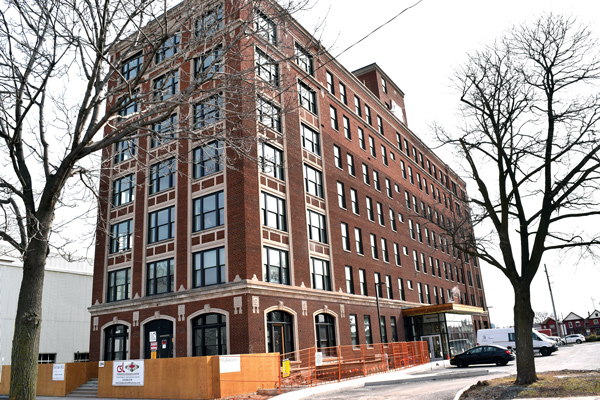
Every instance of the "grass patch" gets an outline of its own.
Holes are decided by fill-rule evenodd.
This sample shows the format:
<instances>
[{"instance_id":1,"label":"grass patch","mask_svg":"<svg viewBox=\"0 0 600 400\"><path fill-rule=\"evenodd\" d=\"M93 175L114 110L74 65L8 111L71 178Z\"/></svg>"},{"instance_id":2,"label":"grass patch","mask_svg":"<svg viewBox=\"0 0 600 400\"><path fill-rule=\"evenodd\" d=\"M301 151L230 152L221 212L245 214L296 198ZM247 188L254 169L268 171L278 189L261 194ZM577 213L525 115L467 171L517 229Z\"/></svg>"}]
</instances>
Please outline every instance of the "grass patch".
<instances>
[{"instance_id":1,"label":"grass patch","mask_svg":"<svg viewBox=\"0 0 600 400\"><path fill-rule=\"evenodd\" d=\"M498 400L520 398L553 397L594 396L600 396L600 370L596 371L580 371L565 370L561 371L556 371L537 373L538 381L532 384L526 385L515 385L515 376L507 377L484 381L480 381L462 394L461 400L472 400L476 399L485 400Z\"/></svg>"}]
</instances>

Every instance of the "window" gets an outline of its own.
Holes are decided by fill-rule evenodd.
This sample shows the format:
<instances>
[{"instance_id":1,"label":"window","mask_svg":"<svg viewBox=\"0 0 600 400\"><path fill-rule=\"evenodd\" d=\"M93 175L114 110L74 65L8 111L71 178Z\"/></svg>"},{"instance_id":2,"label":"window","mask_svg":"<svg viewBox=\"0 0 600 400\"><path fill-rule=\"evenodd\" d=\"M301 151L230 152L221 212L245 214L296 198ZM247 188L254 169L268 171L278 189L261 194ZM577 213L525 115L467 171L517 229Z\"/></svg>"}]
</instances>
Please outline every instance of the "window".
<instances>
[{"instance_id":1,"label":"window","mask_svg":"<svg viewBox=\"0 0 600 400\"><path fill-rule=\"evenodd\" d=\"M255 10L254 15L254 27L259 36L266 40L269 43L275 45L277 42L277 37L276 26L274 22L263 13L259 10Z\"/></svg>"},{"instance_id":2,"label":"window","mask_svg":"<svg viewBox=\"0 0 600 400\"><path fill-rule=\"evenodd\" d=\"M395 261L397 266L401 266L401 263L400 252L398 243L393 243L394 253Z\"/></svg>"},{"instance_id":3,"label":"window","mask_svg":"<svg viewBox=\"0 0 600 400\"><path fill-rule=\"evenodd\" d=\"M377 116L378 130L381 135L384 135L384 131L382 119L378 114Z\"/></svg>"},{"instance_id":4,"label":"window","mask_svg":"<svg viewBox=\"0 0 600 400\"><path fill-rule=\"evenodd\" d=\"M130 115L138 112L138 103L136 100L137 95L138 95L137 91L132 94L131 98L128 96L121 99L120 100L122 108L119 111L119 117L126 117Z\"/></svg>"},{"instance_id":5,"label":"window","mask_svg":"<svg viewBox=\"0 0 600 400\"><path fill-rule=\"evenodd\" d=\"M397 331L396 318L395 316L391 316L390 318L390 322L392 335L392 341L394 342L398 342L398 336Z\"/></svg>"},{"instance_id":6,"label":"window","mask_svg":"<svg viewBox=\"0 0 600 400\"><path fill-rule=\"evenodd\" d=\"M107 292L107 302L111 302L129 299L130 279L129 268L116 271L111 271L108 273Z\"/></svg>"},{"instance_id":7,"label":"window","mask_svg":"<svg viewBox=\"0 0 600 400\"><path fill-rule=\"evenodd\" d=\"M350 251L350 243L348 227L347 223L341 222L341 230L342 240L343 250L348 251Z\"/></svg>"},{"instance_id":8,"label":"window","mask_svg":"<svg viewBox=\"0 0 600 400\"><path fill-rule=\"evenodd\" d=\"M110 253L116 253L122 251L130 250L132 243L132 227L133 229L132 219L128 220L111 225L110 242Z\"/></svg>"},{"instance_id":9,"label":"window","mask_svg":"<svg viewBox=\"0 0 600 400\"><path fill-rule=\"evenodd\" d=\"M365 104L365 120L369 123L367 124L372 125L372 123L371 110L369 106Z\"/></svg>"},{"instance_id":10,"label":"window","mask_svg":"<svg viewBox=\"0 0 600 400\"><path fill-rule=\"evenodd\" d=\"M404 179L407 179L407 176L405 163L402 159L400 162L401 166L401 172Z\"/></svg>"},{"instance_id":11,"label":"window","mask_svg":"<svg viewBox=\"0 0 600 400\"><path fill-rule=\"evenodd\" d=\"M209 36L222 29L223 25L223 7L220 3L218 6L202 15L202 16L196 23L196 37L205 37Z\"/></svg>"},{"instance_id":12,"label":"window","mask_svg":"<svg viewBox=\"0 0 600 400\"><path fill-rule=\"evenodd\" d=\"M423 273L427 273L426 261L424 253L420 253L421 266Z\"/></svg>"},{"instance_id":13,"label":"window","mask_svg":"<svg viewBox=\"0 0 600 400\"><path fill-rule=\"evenodd\" d=\"M393 293L391 281L391 277L390 275L386 275L386 290L387 298L389 299L393 299Z\"/></svg>"},{"instance_id":14,"label":"window","mask_svg":"<svg viewBox=\"0 0 600 400\"><path fill-rule=\"evenodd\" d=\"M354 99L355 109L355 113L360 117L362 116L362 112L361 107L360 100L355 94Z\"/></svg>"},{"instance_id":15,"label":"window","mask_svg":"<svg viewBox=\"0 0 600 400\"><path fill-rule=\"evenodd\" d=\"M314 289L325 290L330 291L331 287L329 273L329 264L327 261L315 258L311 258L311 271Z\"/></svg>"},{"instance_id":16,"label":"window","mask_svg":"<svg viewBox=\"0 0 600 400\"><path fill-rule=\"evenodd\" d=\"M325 356L336 356L335 350L329 348L336 346L335 323L335 318L331 315L322 313L315 316L315 327L317 346L318 349L323 349Z\"/></svg>"},{"instance_id":17,"label":"window","mask_svg":"<svg viewBox=\"0 0 600 400\"><path fill-rule=\"evenodd\" d=\"M226 319L225 315L214 313L203 314L192 320L193 356L200 356L223 355L227 354L227 342Z\"/></svg>"},{"instance_id":18,"label":"window","mask_svg":"<svg viewBox=\"0 0 600 400\"><path fill-rule=\"evenodd\" d=\"M180 41L180 34L176 33L165 41L157 51L155 58L155 63L159 63L169 58L178 52L178 48Z\"/></svg>"},{"instance_id":19,"label":"window","mask_svg":"<svg viewBox=\"0 0 600 400\"><path fill-rule=\"evenodd\" d=\"M302 82L299 82L299 89L298 89L300 105L304 108L313 113L316 114L316 93L308 86Z\"/></svg>"},{"instance_id":20,"label":"window","mask_svg":"<svg viewBox=\"0 0 600 400\"><path fill-rule=\"evenodd\" d=\"M410 183L414 185L414 180L412 167L410 166L408 166L409 177Z\"/></svg>"},{"instance_id":21,"label":"window","mask_svg":"<svg viewBox=\"0 0 600 400\"><path fill-rule=\"evenodd\" d=\"M374 221L374 215L373 211L372 200L370 197L366 196L366 201L367 215L370 221Z\"/></svg>"},{"instance_id":22,"label":"window","mask_svg":"<svg viewBox=\"0 0 600 400\"><path fill-rule=\"evenodd\" d=\"M133 56L126 60L124 62L121 67L121 73L123 78L128 81L136 77L139 73L142 67L143 63L143 56L141 51Z\"/></svg>"},{"instance_id":23,"label":"window","mask_svg":"<svg viewBox=\"0 0 600 400\"><path fill-rule=\"evenodd\" d=\"M357 315L353 314L349 314L350 331L351 337L351 342L353 346L359 346L359 340L357 326Z\"/></svg>"},{"instance_id":24,"label":"window","mask_svg":"<svg viewBox=\"0 0 600 400\"><path fill-rule=\"evenodd\" d=\"M383 78L381 78L381 81L383 92L386 93L388 92L387 87L387 83L385 79Z\"/></svg>"},{"instance_id":25,"label":"window","mask_svg":"<svg viewBox=\"0 0 600 400\"><path fill-rule=\"evenodd\" d=\"M113 206L116 207L134 201L135 183L135 178L133 174L129 174L121 178L116 179L113 183L112 202Z\"/></svg>"},{"instance_id":26,"label":"window","mask_svg":"<svg viewBox=\"0 0 600 400\"><path fill-rule=\"evenodd\" d=\"M345 274L346 288L346 292L349 294L354 294L353 277L352 271L352 267L348 266L345 266Z\"/></svg>"},{"instance_id":27,"label":"window","mask_svg":"<svg viewBox=\"0 0 600 400\"><path fill-rule=\"evenodd\" d=\"M272 177L282 180L284 180L283 159L283 151L276 148L265 142L262 142L260 149L261 152L260 159L261 172Z\"/></svg>"},{"instance_id":28,"label":"window","mask_svg":"<svg viewBox=\"0 0 600 400\"><path fill-rule=\"evenodd\" d=\"M416 238L414 226L414 221L413 223L412 219L410 219L408 220L409 224L409 231L411 239L415 240Z\"/></svg>"},{"instance_id":29,"label":"window","mask_svg":"<svg viewBox=\"0 0 600 400\"><path fill-rule=\"evenodd\" d=\"M335 130L337 131L339 129L338 126L337 110L332 106L330 106L330 115L331 127Z\"/></svg>"},{"instance_id":30,"label":"window","mask_svg":"<svg viewBox=\"0 0 600 400\"><path fill-rule=\"evenodd\" d=\"M203 100L201 103L194 105L194 112L193 121L195 129L201 129L220 121L222 117L223 99L221 95L215 95Z\"/></svg>"},{"instance_id":31,"label":"window","mask_svg":"<svg viewBox=\"0 0 600 400\"><path fill-rule=\"evenodd\" d=\"M420 223L416 223L416 230L418 241L421 243L423 243L423 241L421 227Z\"/></svg>"},{"instance_id":32,"label":"window","mask_svg":"<svg viewBox=\"0 0 600 400\"><path fill-rule=\"evenodd\" d=\"M146 295L152 295L166 293L174 291L174 258L150 263L147 264L147 280Z\"/></svg>"},{"instance_id":33,"label":"window","mask_svg":"<svg viewBox=\"0 0 600 400\"><path fill-rule=\"evenodd\" d=\"M355 214L359 215L359 207L357 195L357 191L355 189L351 188L350 190L351 198L352 210Z\"/></svg>"},{"instance_id":34,"label":"window","mask_svg":"<svg viewBox=\"0 0 600 400\"><path fill-rule=\"evenodd\" d=\"M420 271L420 266L418 256L418 254L416 250L413 250L413 259L414 267L416 271Z\"/></svg>"},{"instance_id":35,"label":"window","mask_svg":"<svg viewBox=\"0 0 600 400\"><path fill-rule=\"evenodd\" d=\"M159 101L163 101L168 99L174 95L178 93L178 80L179 74L175 71L154 80L153 88L154 90L154 99Z\"/></svg>"},{"instance_id":36,"label":"window","mask_svg":"<svg viewBox=\"0 0 600 400\"><path fill-rule=\"evenodd\" d=\"M340 81L339 86L340 96L340 100L346 105L347 105L347 101L346 86L342 83Z\"/></svg>"},{"instance_id":37,"label":"window","mask_svg":"<svg viewBox=\"0 0 600 400\"><path fill-rule=\"evenodd\" d=\"M334 77L333 76L329 71L326 71L326 75L327 87L328 91L333 95L335 95Z\"/></svg>"},{"instance_id":38,"label":"window","mask_svg":"<svg viewBox=\"0 0 600 400\"><path fill-rule=\"evenodd\" d=\"M149 224L148 222L148 242L149 244L173 238L174 236L175 210L175 206L148 213Z\"/></svg>"},{"instance_id":39,"label":"window","mask_svg":"<svg viewBox=\"0 0 600 400\"><path fill-rule=\"evenodd\" d=\"M344 134L347 139L351 140L351 136L350 123L348 117L344 116L343 117L343 122Z\"/></svg>"},{"instance_id":40,"label":"window","mask_svg":"<svg viewBox=\"0 0 600 400\"><path fill-rule=\"evenodd\" d=\"M380 324L379 322L380 327L381 343L387 343L387 334L386 329L385 316L380 316Z\"/></svg>"},{"instance_id":41,"label":"window","mask_svg":"<svg viewBox=\"0 0 600 400\"><path fill-rule=\"evenodd\" d=\"M327 234L325 218L323 214L318 213L308 209L308 221L309 239L323 243L327 243Z\"/></svg>"},{"instance_id":42,"label":"window","mask_svg":"<svg viewBox=\"0 0 600 400\"><path fill-rule=\"evenodd\" d=\"M305 184L306 192L315 196L322 198L324 198L323 192L322 181L322 173L319 171L305 164L304 166L305 174Z\"/></svg>"},{"instance_id":43,"label":"window","mask_svg":"<svg viewBox=\"0 0 600 400\"><path fill-rule=\"evenodd\" d=\"M382 161L385 166L388 166L387 150L386 150L385 146L381 145L381 147Z\"/></svg>"},{"instance_id":44,"label":"window","mask_svg":"<svg viewBox=\"0 0 600 400\"><path fill-rule=\"evenodd\" d=\"M343 168L342 163L341 156L341 152L340 147L334 144L333 146L334 154L334 163L336 167L341 169Z\"/></svg>"},{"instance_id":45,"label":"window","mask_svg":"<svg viewBox=\"0 0 600 400\"><path fill-rule=\"evenodd\" d=\"M118 325L112 325L105 329L104 361L126 360L128 357L128 342L129 336L128 331L128 327L119 323Z\"/></svg>"},{"instance_id":46,"label":"window","mask_svg":"<svg viewBox=\"0 0 600 400\"><path fill-rule=\"evenodd\" d=\"M194 287L202 287L226 282L225 281L225 251L224 247L218 247L220 248L211 249L195 253L193 253L193 283Z\"/></svg>"},{"instance_id":47,"label":"window","mask_svg":"<svg viewBox=\"0 0 600 400\"><path fill-rule=\"evenodd\" d=\"M263 192L263 225L275 229L283 231L287 231L286 218L286 211L285 200L265 192ZM221 202L222 200L222 191L221 194Z\"/></svg>"},{"instance_id":48,"label":"window","mask_svg":"<svg viewBox=\"0 0 600 400\"><path fill-rule=\"evenodd\" d=\"M397 146L400 151L402 151L402 146L401 137L399 133L397 131L396 134Z\"/></svg>"},{"instance_id":49,"label":"window","mask_svg":"<svg viewBox=\"0 0 600 400\"><path fill-rule=\"evenodd\" d=\"M384 238L380 238L381 244L381 249L382 253L383 261L387 263L389 262L389 255L387 245L387 240Z\"/></svg>"},{"instance_id":50,"label":"window","mask_svg":"<svg viewBox=\"0 0 600 400\"><path fill-rule=\"evenodd\" d=\"M380 297L378 298L383 298L383 291L381 287L383 283L381 281L381 275L379 272L375 272L374 275L374 279L376 291L376 296Z\"/></svg>"},{"instance_id":51,"label":"window","mask_svg":"<svg viewBox=\"0 0 600 400\"><path fill-rule=\"evenodd\" d=\"M340 208L346 209L346 201L345 196L344 185L343 183L338 181L337 184L338 204Z\"/></svg>"},{"instance_id":52,"label":"window","mask_svg":"<svg viewBox=\"0 0 600 400\"><path fill-rule=\"evenodd\" d=\"M195 59L194 72L194 76L196 80L201 81L206 81L212 78L217 73L223 72L223 53L222 48L218 46L202 55L202 56Z\"/></svg>"},{"instance_id":53,"label":"window","mask_svg":"<svg viewBox=\"0 0 600 400\"><path fill-rule=\"evenodd\" d=\"M397 231L397 227L395 217L395 213L390 207L389 212L389 216L391 228L393 231Z\"/></svg>"},{"instance_id":54,"label":"window","mask_svg":"<svg viewBox=\"0 0 600 400\"><path fill-rule=\"evenodd\" d=\"M423 294L422 285L419 281L417 284L419 298L419 302L421 303L425 303Z\"/></svg>"},{"instance_id":55,"label":"window","mask_svg":"<svg viewBox=\"0 0 600 400\"><path fill-rule=\"evenodd\" d=\"M365 314L364 319L364 320L365 341L367 345L372 345L373 343L370 321L370 316Z\"/></svg>"},{"instance_id":56,"label":"window","mask_svg":"<svg viewBox=\"0 0 600 400\"><path fill-rule=\"evenodd\" d=\"M363 180L366 185L370 185L370 179L368 171L368 167L367 165L363 163L362 166Z\"/></svg>"},{"instance_id":57,"label":"window","mask_svg":"<svg viewBox=\"0 0 600 400\"><path fill-rule=\"evenodd\" d=\"M398 278L399 291L400 297L401 300L404 301L406 300L405 296L404 283L402 278Z\"/></svg>"},{"instance_id":58,"label":"window","mask_svg":"<svg viewBox=\"0 0 600 400\"><path fill-rule=\"evenodd\" d=\"M374 170L373 171L373 176L374 188L378 191L380 191L381 188L380 187L379 175L378 171Z\"/></svg>"},{"instance_id":59,"label":"window","mask_svg":"<svg viewBox=\"0 0 600 400\"><path fill-rule=\"evenodd\" d=\"M417 172L417 184L420 190L423 190L423 187L420 173Z\"/></svg>"},{"instance_id":60,"label":"window","mask_svg":"<svg viewBox=\"0 0 600 400\"><path fill-rule=\"evenodd\" d=\"M159 123L153 124L153 129L151 141L151 148L161 145L169 141L176 136L175 132L177 128L177 114L170 115L171 116Z\"/></svg>"},{"instance_id":61,"label":"window","mask_svg":"<svg viewBox=\"0 0 600 400\"><path fill-rule=\"evenodd\" d=\"M196 179L221 171L223 168L223 143L220 141L212 141L193 150L193 178Z\"/></svg>"},{"instance_id":62,"label":"window","mask_svg":"<svg viewBox=\"0 0 600 400\"><path fill-rule=\"evenodd\" d=\"M257 108L258 116L259 121L266 126L278 132L282 132L281 121L281 112L280 108L276 106L272 103L258 96L257 104Z\"/></svg>"},{"instance_id":63,"label":"window","mask_svg":"<svg viewBox=\"0 0 600 400\"><path fill-rule=\"evenodd\" d=\"M359 145L362 150L364 150L366 149L365 144L364 131L362 128L358 127L358 131Z\"/></svg>"},{"instance_id":64,"label":"window","mask_svg":"<svg viewBox=\"0 0 600 400\"><path fill-rule=\"evenodd\" d=\"M364 269L359 269L359 278L360 294L366 296L368 296L368 292L366 278L366 273Z\"/></svg>"},{"instance_id":65,"label":"window","mask_svg":"<svg viewBox=\"0 0 600 400\"><path fill-rule=\"evenodd\" d=\"M115 149L114 164L119 163L127 160L132 158L135 154L135 140L131 139L125 139L127 140L120 141L115 144Z\"/></svg>"},{"instance_id":66,"label":"window","mask_svg":"<svg viewBox=\"0 0 600 400\"><path fill-rule=\"evenodd\" d=\"M300 67L303 70L310 75L313 75L313 59L309 52L302 48L297 42L295 45L295 56L296 62Z\"/></svg>"},{"instance_id":67,"label":"window","mask_svg":"<svg viewBox=\"0 0 600 400\"><path fill-rule=\"evenodd\" d=\"M425 284L425 296L427 304L432 304L431 302L430 289L428 284Z\"/></svg>"},{"instance_id":68,"label":"window","mask_svg":"<svg viewBox=\"0 0 600 400\"><path fill-rule=\"evenodd\" d=\"M224 225L224 195L222 190L196 199L193 202L193 232L196 232Z\"/></svg>"},{"instance_id":69,"label":"window","mask_svg":"<svg viewBox=\"0 0 600 400\"><path fill-rule=\"evenodd\" d=\"M290 284L289 280L288 251L268 247L263 247L263 278L265 282L277 283L286 285Z\"/></svg>"},{"instance_id":70,"label":"window","mask_svg":"<svg viewBox=\"0 0 600 400\"><path fill-rule=\"evenodd\" d=\"M357 254L363 255L364 254L363 250L362 237L361 231L360 229L355 227L355 238L356 250Z\"/></svg>"},{"instance_id":71,"label":"window","mask_svg":"<svg viewBox=\"0 0 600 400\"><path fill-rule=\"evenodd\" d=\"M278 65L272 58L267 55L261 50L257 48L256 51L256 72L258 76L264 80L272 85L277 86L279 83L279 72Z\"/></svg>"},{"instance_id":72,"label":"window","mask_svg":"<svg viewBox=\"0 0 600 400\"><path fill-rule=\"evenodd\" d=\"M393 197L393 191L392 193L391 183L389 179L390 178L385 178L385 183L387 196L391 198Z\"/></svg>"},{"instance_id":73,"label":"window","mask_svg":"<svg viewBox=\"0 0 600 400\"><path fill-rule=\"evenodd\" d=\"M353 155L352 155L348 153L347 156L348 172L351 176L355 176L355 172L354 161Z\"/></svg>"},{"instance_id":74,"label":"window","mask_svg":"<svg viewBox=\"0 0 600 400\"><path fill-rule=\"evenodd\" d=\"M405 151L407 155L408 156L410 157L409 145L407 139L404 139L404 145Z\"/></svg>"},{"instance_id":75,"label":"window","mask_svg":"<svg viewBox=\"0 0 600 400\"><path fill-rule=\"evenodd\" d=\"M379 255L377 242L376 237L374 234L370 234L370 241L372 257L374 259L379 259Z\"/></svg>"},{"instance_id":76,"label":"window","mask_svg":"<svg viewBox=\"0 0 600 400\"><path fill-rule=\"evenodd\" d=\"M378 221L380 225L385 226L385 219L383 215L382 206L383 205L379 202L377 202L376 205L377 209Z\"/></svg>"},{"instance_id":77,"label":"window","mask_svg":"<svg viewBox=\"0 0 600 400\"><path fill-rule=\"evenodd\" d=\"M370 152L373 157L376 157L376 153L374 139L372 136L369 136L369 142Z\"/></svg>"},{"instance_id":78,"label":"window","mask_svg":"<svg viewBox=\"0 0 600 400\"><path fill-rule=\"evenodd\" d=\"M89 362L89 352L82 352L76 351L78 352L74 353L74 357L73 358L74 362Z\"/></svg>"}]
</instances>

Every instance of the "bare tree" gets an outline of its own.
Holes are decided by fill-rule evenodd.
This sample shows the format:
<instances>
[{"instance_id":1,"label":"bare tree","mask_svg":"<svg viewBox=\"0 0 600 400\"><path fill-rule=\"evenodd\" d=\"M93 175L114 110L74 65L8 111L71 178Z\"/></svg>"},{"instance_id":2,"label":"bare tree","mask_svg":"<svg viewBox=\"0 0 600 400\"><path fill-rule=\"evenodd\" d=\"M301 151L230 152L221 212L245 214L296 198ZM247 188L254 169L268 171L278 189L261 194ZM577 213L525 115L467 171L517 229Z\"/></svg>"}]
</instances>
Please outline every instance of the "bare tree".
<instances>
[{"instance_id":1,"label":"bare tree","mask_svg":"<svg viewBox=\"0 0 600 400\"><path fill-rule=\"evenodd\" d=\"M223 144L223 155L231 159L238 157L256 159L256 120L274 127L282 114L297 106L296 83L269 75L278 71L275 64L295 57L293 47L269 53L268 45L259 58L248 35L269 37L269 26L256 15L258 9L272 20L283 18L305 5L305 1L291 1L284 6L270 1L187 1L167 11L166 2L145 1L3 0L0 15L0 160L2 167L0 174L0 240L9 244L20 253L24 265L13 342L10 399L35 399L42 295L46 258L52 245L60 249L58 226L54 224L56 211L63 207L72 207L78 199L71 189L96 191L98 170L97 154L119 144L119 149L133 156L132 146L141 136L152 136L153 140L178 142L189 141L210 143L216 140ZM323 51L315 42L312 54ZM135 156L147 160L146 156L138 152ZM278 136L262 140L282 140Z\"/></svg>"},{"instance_id":2,"label":"bare tree","mask_svg":"<svg viewBox=\"0 0 600 400\"><path fill-rule=\"evenodd\" d=\"M548 312L544 311L535 311L534 313L534 317L533 324L536 325L540 325L548 319L552 315Z\"/></svg>"},{"instance_id":3,"label":"bare tree","mask_svg":"<svg viewBox=\"0 0 600 400\"><path fill-rule=\"evenodd\" d=\"M462 251L476 256L502 271L513 287L515 297L514 314L517 348L517 384L533 383L537 379L534 362L531 335L534 313L531 306L531 284L546 253L578 249L581 255L591 254L600 237L593 224L600 213L597 196L600 161L598 157L600 146L597 135L600 115L600 96L590 87L600 78L600 65L596 42L589 30L562 16L549 15L540 18L533 24L514 29L500 40L483 50L472 54L466 64L456 72L455 83L460 91L464 123L460 133L452 134L437 127L438 137L445 143L454 145L463 155L468 173L476 184L477 192L469 201L463 200L463 207L473 211L473 222L481 234L477 241L463 226L470 216L461 218L457 214L450 230L454 245Z\"/></svg>"}]
</instances>

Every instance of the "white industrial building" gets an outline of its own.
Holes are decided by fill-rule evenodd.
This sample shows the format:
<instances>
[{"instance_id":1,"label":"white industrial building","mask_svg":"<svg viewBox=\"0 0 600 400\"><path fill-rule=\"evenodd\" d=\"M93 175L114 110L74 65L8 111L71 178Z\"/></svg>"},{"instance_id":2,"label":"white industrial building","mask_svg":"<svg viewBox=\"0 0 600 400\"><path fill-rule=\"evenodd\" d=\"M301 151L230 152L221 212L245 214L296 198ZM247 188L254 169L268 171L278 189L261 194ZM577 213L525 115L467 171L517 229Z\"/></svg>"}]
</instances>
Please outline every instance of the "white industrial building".
<instances>
[{"instance_id":1,"label":"white industrial building","mask_svg":"<svg viewBox=\"0 0 600 400\"><path fill-rule=\"evenodd\" d=\"M87 308L91 305L92 278L93 269L91 260L69 262L57 255L49 255L47 263L44 283L39 363L87 361L89 354L90 314ZM5 255L0 255L0 360L2 365L11 364L11 351L18 298L22 277L22 262L17 258Z\"/></svg>"}]
</instances>

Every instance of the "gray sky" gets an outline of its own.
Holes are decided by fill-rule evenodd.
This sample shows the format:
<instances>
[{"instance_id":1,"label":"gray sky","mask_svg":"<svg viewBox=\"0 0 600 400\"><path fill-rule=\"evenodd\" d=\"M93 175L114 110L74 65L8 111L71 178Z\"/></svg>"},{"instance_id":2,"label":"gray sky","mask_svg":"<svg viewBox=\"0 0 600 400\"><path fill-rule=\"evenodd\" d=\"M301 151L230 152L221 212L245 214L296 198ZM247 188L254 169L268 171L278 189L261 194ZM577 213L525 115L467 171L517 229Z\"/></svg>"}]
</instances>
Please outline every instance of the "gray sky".
<instances>
[{"instance_id":1,"label":"gray sky","mask_svg":"<svg viewBox=\"0 0 600 400\"><path fill-rule=\"evenodd\" d=\"M455 68L465 61L467 53L481 48L515 25L534 20L544 13L561 13L575 18L600 36L600 2L596 0L563 1L549 0L510 0L498 1L476 0L423 0L420 4L405 13L338 58L349 71L377 62L405 93L408 127L434 148L430 126L435 121L451 131L461 122L458 113L458 96L451 86L450 79ZM315 0L317 4L310 10L296 17L309 31L319 20L325 23L322 33L322 41L334 56L410 5L418 0ZM548 266L558 315L566 317L572 311L584 317L593 310L591 297L595 297L594 308L600 309L600 292L597 287L600 280L600 267L590 260L581 262L577 265L570 259L559 259L558 255L550 253L543 259ZM483 266L483 278L492 321L499 326L512 326L513 293L508 281L496 268ZM533 283L532 300L534 310L553 312L545 274L540 270ZM460 166L442 149L437 152L458 172Z\"/></svg>"}]
</instances>

